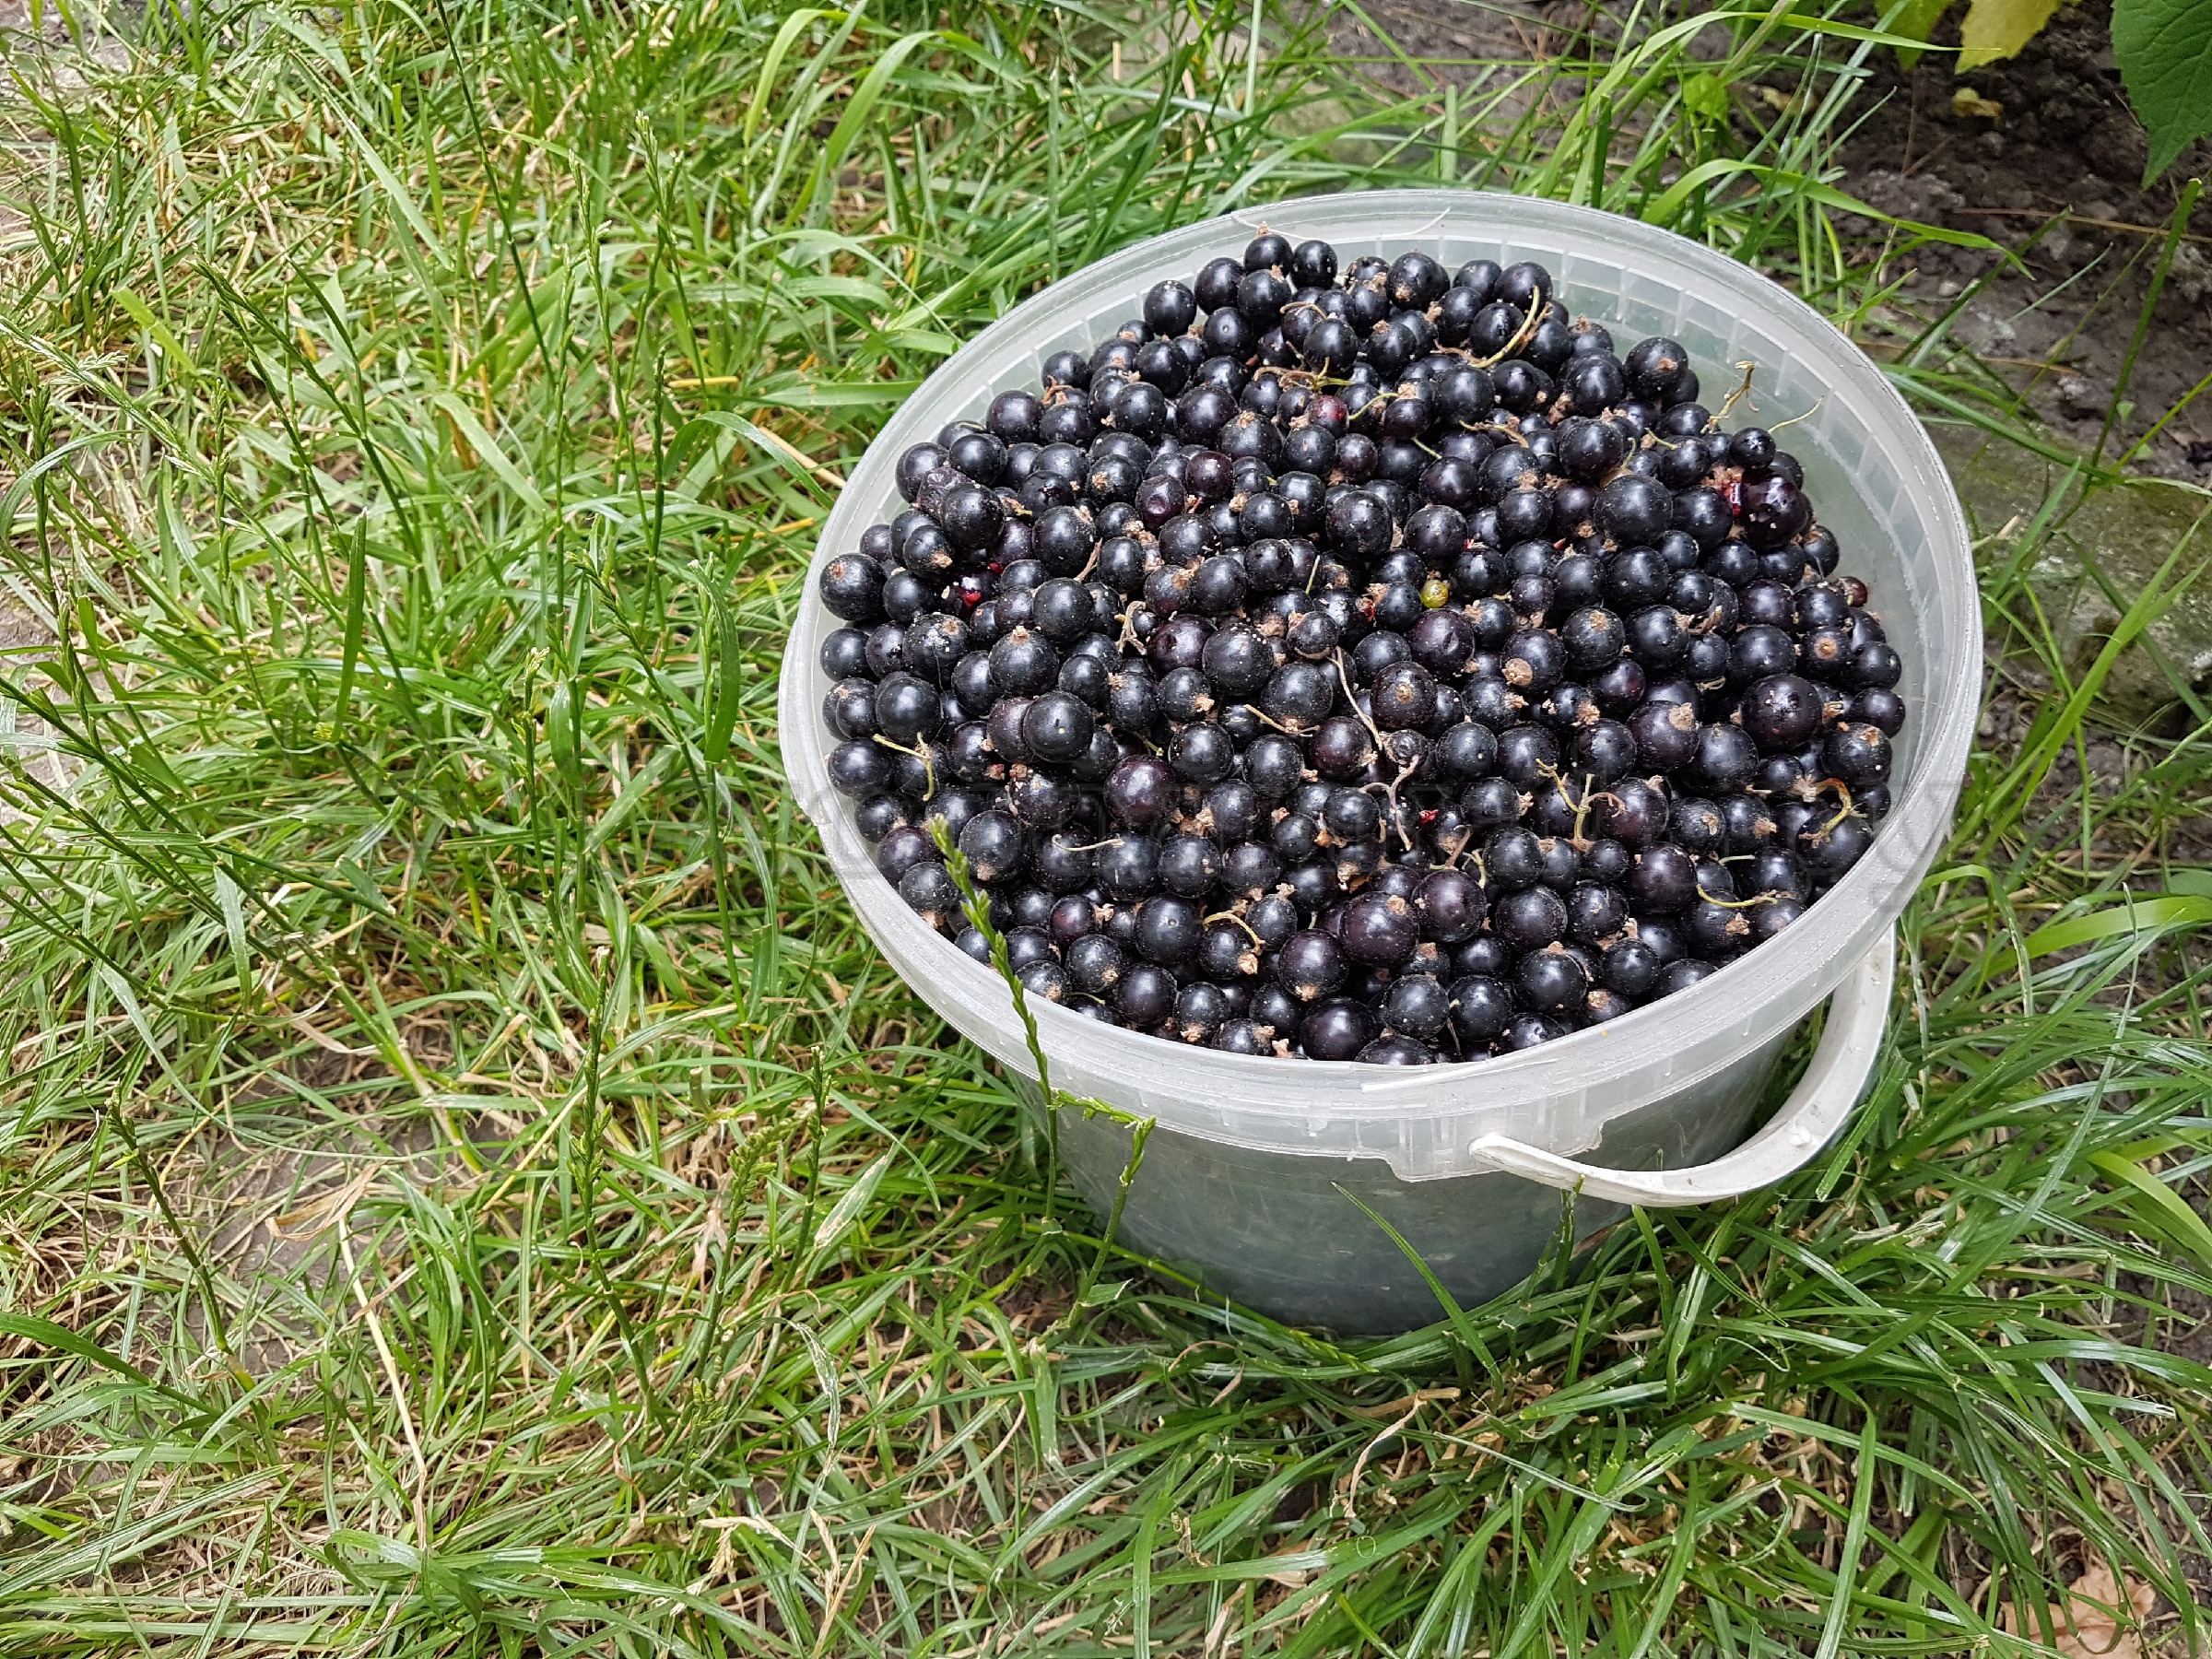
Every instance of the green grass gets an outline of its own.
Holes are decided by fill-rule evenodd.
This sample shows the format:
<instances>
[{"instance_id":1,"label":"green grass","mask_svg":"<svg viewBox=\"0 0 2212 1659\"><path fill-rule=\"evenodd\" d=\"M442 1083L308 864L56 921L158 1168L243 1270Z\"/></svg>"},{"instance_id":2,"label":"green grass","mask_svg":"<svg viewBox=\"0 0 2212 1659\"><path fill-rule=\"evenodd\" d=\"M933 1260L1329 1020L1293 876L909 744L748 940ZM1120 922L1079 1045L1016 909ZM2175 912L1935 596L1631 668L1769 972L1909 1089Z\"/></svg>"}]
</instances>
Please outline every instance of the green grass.
<instances>
[{"instance_id":1,"label":"green grass","mask_svg":"<svg viewBox=\"0 0 2212 1659\"><path fill-rule=\"evenodd\" d=\"M1901 993L1871 1101L1813 1170L1739 1206L1641 1216L1495 1304L1391 1343L1336 1344L1227 1308L1113 1253L1024 1159L1012 1086L904 993L859 934L778 780L773 681L813 524L877 422L959 340L1042 282L1153 229L1299 190L1456 178L1644 212L1768 268L1854 326L1888 313L1883 248L1839 236L1828 170L1866 41L1760 10L1668 38L1655 12L1447 95L1397 98L1276 9L1177 10L1156 23L999 1L805 14L707 0L627 10L362 4L150 9L119 69L85 49L10 47L6 198L21 215L0 288L0 621L20 638L0 671L0 1654L1575 1654L2007 1653L2053 1637L2041 1609L2094 1556L2163 1596L2159 1623L2195 1641L2206 1368L2166 1352L2212 1297L2212 1234L2185 1200L2212 1164L2205 1041L2206 735L2108 736L2024 582L2080 491L1984 549L2009 735L1976 759L1958 839L1907 920ZM1935 388L2008 430L2018 413L1962 378ZM1965 375L1935 337L1906 374ZM1542 92L1601 87L1566 127Z\"/></svg>"}]
</instances>

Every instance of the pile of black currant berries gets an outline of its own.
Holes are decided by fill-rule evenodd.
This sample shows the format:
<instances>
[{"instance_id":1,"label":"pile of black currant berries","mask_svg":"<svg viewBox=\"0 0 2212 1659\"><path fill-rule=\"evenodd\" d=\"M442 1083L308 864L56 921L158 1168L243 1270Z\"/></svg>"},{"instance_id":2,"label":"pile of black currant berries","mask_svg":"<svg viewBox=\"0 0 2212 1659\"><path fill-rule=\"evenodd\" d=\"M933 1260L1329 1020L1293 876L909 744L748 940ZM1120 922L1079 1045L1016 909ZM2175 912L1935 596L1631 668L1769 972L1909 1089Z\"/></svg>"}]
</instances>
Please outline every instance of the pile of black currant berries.
<instances>
[{"instance_id":1,"label":"pile of black currant berries","mask_svg":"<svg viewBox=\"0 0 2212 1659\"><path fill-rule=\"evenodd\" d=\"M1864 853L1888 805L1901 664L1771 430L1722 430L1679 343L1653 337L1618 355L1606 328L1562 312L1544 267L1475 260L1453 274L1424 252L1340 264L1329 244L1262 234L1242 253L1149 290L1141 312L1091 351L1047 358L1042 390L997 395L982 428L956 424L902 454L896 477L909 508L825 565L819 594L844 623L823 644L831 776L904 900L973 958L989 960L929 827L940 818L971 865L1029 994L1126 1029L1243 1053L1405 1064L1471 1059L1545 1042L1688 986L1791 924Z\"/></svg>"}]
</instances>

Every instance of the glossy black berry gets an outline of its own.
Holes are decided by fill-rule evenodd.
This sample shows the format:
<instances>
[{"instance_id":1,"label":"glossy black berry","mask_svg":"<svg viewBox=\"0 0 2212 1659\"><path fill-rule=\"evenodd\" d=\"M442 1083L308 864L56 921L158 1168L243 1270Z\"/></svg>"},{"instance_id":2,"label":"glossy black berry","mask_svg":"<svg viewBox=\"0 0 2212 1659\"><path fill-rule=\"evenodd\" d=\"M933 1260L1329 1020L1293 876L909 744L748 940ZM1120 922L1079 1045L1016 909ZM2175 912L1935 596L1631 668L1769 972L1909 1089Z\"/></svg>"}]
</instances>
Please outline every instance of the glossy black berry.
<instances>
[{"instance_id":1,"label":"glossy black berry","mask_svg":"<svg viewBox=\"0 0 2212 1659\"><path fill-rule=\"evenodd\" d=\"M1622 937L1606 947L1600 959L1600 980L1606 988L1632 1003L1640 1003L1656 992L1665 964L1644 938L1633 935Z\"/></svg>"},{"instance_id":2,"label":"glossy black berry","mask_svg":"<svg viewBox=\"0 0 2212 1659\"><path fill-rule=\"evenodd\" d=\"M1463 871L1449 868L1432 871L1421 879L1413 898L1421 937L1447 946L1456 945L1475 936L1483 926L1488 906L1479 884Z\"/></svg>"},{"instance_id":3,"label":"glossy black berry","mask_svg":"<svg viewBox=\"0 0 2212 1659\"><path fill-rule=\"evenodd\" d=\"M883 792L889 781L889 754L870 740L856 740L839 744L829 753L827 767L831 784L841 793L858 800Z\"/></svg>"},{"instance_id":4,"label":"glossy black berry","mask_svg":"<svg viewBox=\"0 0 2212 1659\"><path fill-rule=\"evenodd\" d=\"M1598 785L1607 785L1626 775L1639 760L1639 740L1620 723L1602 717L1582 726L1577 735L1570 770L1580 778L1584 778Z\"/></svg>"},{"instance_id":5,"label":"glossy black berry","mask_svg":"<svg viewBox=\"0 0 2212 1659\"><path fill-rule=\"evenodd\" d=\"M1000 697L1034 697L1053 688L1060 667L1058 654L1047 641L1026 628L1018 627L995 642L991 651L991 685Z\"/></svg>"},{"instance_id":6,"label":"glossy black berry","mask_svg":"<svg viewBox=\"0 0 2212 1659\"><path fill-rule=\"evenodd\" d=\"M1783 477L1769 474L1746 477L1738 488L1736 514L1745 540L1752 547L1762 550L1779 549L1811 524L1811 504L1801 488Z\"/></svg>"},{"instance_id":7,"label":"glossy black berry","mask_svg":"<svg viewBox=\"0 0 2212 1659\"><path fill-rule=\"evenodd\" d=\"M1628 887L1631 902L1639 914L1673 915L1685 910L1696 900L1697 874L1694 858L1686 850L1670 843L1662 843L1646 849L1639 855L1630 876Z\"/></svg>"},{"instance_id":8,"label":"glossy black berry","mask_svg":"<svg viewBox=\"0 0 2212 1659\"><path fill-rule=\"evenodd\" d=\"M959 890L951 876L942 864L920 863L910 867L898 880L898 891L909 906L930 921L933 925L940 925L957 911L959 901Z\"/></svg>"},{"instance_id":9,"label":"glossy black berry","mask_svg":"<svg viewBox=\"0 0 2212 1659\"><path fill-rule=\"evenodd\" d=\"M1679 342L1661 335L1644 339L1631 347L1622 361L1630 387L1636 395L1665 406L1677 400L1684 378L1691 367L1688 352Z\"/></svg>"},{"instance_id":10,"label":"glossy black berry","mask_svg":"<svg viewBox=\"0 0 2212 1659\"><path fill-rule=\"evenodd\" d=\"M1345 955L1355 962L1376 968L1395 968L1409 959L1420 936L1413 906L1402 898L1364 895L1348 902L1343 919L1340 944Z\"/></svg>"},{"instance_id":11,"label":"glossy black berry","mask_svg":"<svg viewBox=\"0 0 2212 1659\"><path fill-rule=\"evenodd\" d=\"M1396 1032L1388 1031L1361 1047L1355 1058L1365 1064L1391 1065L1428 1065L1436 1063L1440 1057L1434 1050L1417 1039Z\"/></svg>"},{"instance_id":12,"label":"glossy black berry","mask_svg":"<svg viewBox=\"0 0 2212 1659\"><path fill-rule=\"evenodd\" d=\"M1618 887L1585 881L1575 886L1567 897L1568 937L1588 944L1599 944L1620 933L1630 918L1626 896Z\"/></svg>"},{"instance_id":13,"label":"glossy black berry","mask_svg":"<svg viewBox=\"0 0 2212 1659\"><path fill-rule=\"evenodd\" d=\"M838 617L851 622L872 622L883 615L882 592L885 573L879 562L866 554L855 552L835 556L824 566L817 585L825 605Z\"/></svg>"},{"instance_id":14,"label":"glossy black berry","mask_svg":"<svg viewBox=\"0 0 2212 1659\"><path fill-rule=\"evenodd\" d=\"M1904 701L1893 689L1871 688L1860 692L1852 700L1848 710L1849 718L1873 725L1890 736L1895 737L1903 728L1906 712Z\"/></svg>"},{"instance_id":15,"label":"glossy black berry","mask_svg":"<svg viewBox=\"0 0 2212 1659\"><path fill-rule=\"evenodd\" d=\"M1123 761L1105 782L1104 800L1112 819L1131 830L1145 830L1163 821L1174 808L1180 784L1172 770L1156 757L1139 754Z\"/></svg>"},{"instance_id":16,"label":"glossy black berry","mask_svg":"<svg viewBox=\"0 0 2212 1659\"><path fill-rule=\"evenodd\" d=\"M980 884L987 887L1009 880L1022 873L1027 865L1029 835L1018 820L1006 812L994 809L975 815L960 830L957 845L968 860L973 878Z\"/></svg>"},{"instance_id":17,"label":"glossy black berry","mask_svg":"<svg viewBox=\"0 0 2212 1659\"><path fill-rule=\"evenodd\" d=\"M855 826L864 839L877 844L893 830L910 822L904 805L894 794L879 794L864 798L854 809Z\"/></svg>"},{"instance_id":18,"label":"glossy black berry","mask_svg":"<svg viewBox=\"0 0 2212 1659\"><path fill-rule=\"evenodd\" d=\"M1346 953L1335 939L1324 933L1311 930L1295 934L1284 942L1277 955L1275 971L1278 984L1301 1003L1312 1003L1331 995L1343 982L1347 967Z\"/></svg>"},{"instance_id":19,"label":"glossy black berry","mask_svg":"<svg viewBox=\"0 0 2212 1659\"><path fill-rule=\"evenodd\" d=\"M1503 1053L1520 1052L1568 1035L1569 1027L1558 1018L1535 1013L1524 1013L1515 1017L1500 1041L1499 1046Z\"/></svg>"},{"instance_id":20,"label":"glossy black berry","mask_svg":"<svg viewBox=\"0 0 2212 1659\"><path fill-rule=\"evenodd\" d=\"M1144 321L1156 335L1180 335L1190 327L1197 315L1198 300L1191 289L1180 281L1167 279L1154 286L1146 295L1143 307Z\"/></svg>"},{"instance_id":21,"label":"glossy black berry","mask_svg":"<svg viewBox=\"0 0 2212 1659\"><path fill-rule=\"evenodd\" d=\"M1139 1030L1157 1030L1171 1014L1179 989L1172 974L1151 962L1134 962L1124 971L1112 992L1112 1005L1129 1025Z\"/></svg>"},{"instance_id":22,"label":"glossy black berry","mask_svg":"<svg viewBox=\"0 0 2212 1659\"><path fill-rule=\"evenodd\" d=\"M1855 688L1887 689L1897 685L1902 675L1902 661L1896 650L1886 641L1877 641L1862 646L1852 660L1846 674L1846 683Z\"/></svg>"},{"instance_id":23,"label":"glossy black berry","mask_svg":"<svg viewBox=\"0 0 2212 1659\"><path fill-rule=\"evenodd\" d=\"M1138 952L1148 961L1171 968L1195 956L1204 928L1199 907L1189 900L1174 894L1160 894L1146 900L1138 906L1135 940Z\"/></svg>"},{"instance_id":24,"label":"glossy black berry","mask_svg":"<svg viewBox=\"0 0 2212 1659\"><path fill-rule=\"evenodd\" d=\"M1441 1035L1450 1022L1452 1008L1450 994L1436 977L1427 974L1407 974L1394 981L1385 995L1382 1010L1383 1022L1389 1030L1430 1042Z\"/></svg>"},{"instance_id":25,"label":"glossy black berry","mask_svg":"<svg viewBox=\"0 0 2212 1659\"><path fill-rule=\"evenodd\" d=\"M1759 761L1758 747L1750 735L1740 725L1710 722L1700 727L1695 751L1686 772L1688 780L1714 794L1741 790L1750 782Z\"/></svg>"},{"instance_id":26,"label":"glossy black berry","mask_svg":"<svg viewBox=\"0 0 2212 1659\"><path fill-rule=\"evenodd\" d=\"M1602 528L1622 547L1651 546L1672 525L1675 501L1664 486L1654 479L1630 473L1607 483L1601 495L1600 511Z\"/></svg>"},{"instance_id":27,"label":"glossy black berry","mask_svg":"<svg viewBox=\"0 0 2212 1659\"><path fill-rule=\"evenodd\" d=\"M1763 677L1749 687L1737 709L1743 729L1765 754L1781 754L1802 747L1821 726L1823 698L1811 683L1793 673L1781 673Z\"/></svg>"},{"instance_id":28,"label":"glossy black berry","mask_svg":"<svg viewBox=\"0 0 2212 1659\"><path fill-rule=\"evenodd\" d=\"M1051 771L1033 771L1024 765L1012 770L1006 794L1014 815L1031 829L1048 832L1065 827L1076 815L1083 800L1079 784Z\"/></svg>"},{"instance_id":29,"label":"glossy black berry","mask_svg":"<svg viewBox=\"0 0 2212 1659\"><path fill-rule=\"evenodd\" d=\"M1590 988L1590 977L1578 959L1556 946L1525 954L1516 967L1514 983L1522 1005L1539 1013L1557 1015L1580 1007Z\"/></svg>"},{"instance_id":30,"label":"glossy black berry","mask_svg":"<svg viewBox=\"0 0 2212 1659\"><path fill-rule=\"evenodd\" d=\"M1353 1059L1381 1034L1381 1020L1368 1006L1349 998L1338 997L1321 1003L1305 1016L1299 1028L1299 1040L1310 1059L1340 1061Z\"/></svg>"},{"instance_id":31,"label":"glossy black berry","mask_svg":"<svg viewBox=\"0 0 2212 1659\"><path fill-rule=\"evenodd\" d=\"M1022 738L1030 754L1041 761L1065 765L1079 759L1088 751L1096 724L1092 708L1069 691L1053 689L1032 699L1022 718Z\"/></svg>"},{"instance_id":32,"label":"glossy black berry","mask_svg":"<svg viewBox=\"0 0 2212 1659\"><path fill-rule=\"evenodd\" d=\"M1850 784L1877 784L1888 778L1894 755L1888 737L1880 727L1870 723L1841 725L1829 734L1822 749L1822 759L1828 774Z\"/></svg>"},{"instance_id":33,"label":"glossy black berry","mask_svg":"<svg viewBox=\"0 0 2212 1659\"><path fill-rule=\"evenodd\" d=\"M1491 929L1515 951L1529 951L1565 938L1570 916L1562 898L1548 887L1535 886L1504 895L1497 901L1491 915Z\"/></svg>"}]
</instances>

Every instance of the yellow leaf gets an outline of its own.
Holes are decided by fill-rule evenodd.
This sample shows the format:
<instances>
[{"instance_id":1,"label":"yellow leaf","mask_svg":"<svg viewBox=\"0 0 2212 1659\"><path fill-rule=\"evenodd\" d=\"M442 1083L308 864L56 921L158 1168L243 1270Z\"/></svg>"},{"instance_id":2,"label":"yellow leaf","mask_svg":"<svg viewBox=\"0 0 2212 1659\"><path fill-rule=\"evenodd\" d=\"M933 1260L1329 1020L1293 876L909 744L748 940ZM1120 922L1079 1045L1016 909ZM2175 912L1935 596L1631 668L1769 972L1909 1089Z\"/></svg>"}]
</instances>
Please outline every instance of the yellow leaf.
<instances>
[{"instance_id":1,"label":"yellow leaf","mask_svg":"<svg viewBox=\"0 0 2212 1659\"><path fill-rule=\"evenodd\" d=\"M1729 96L1726 84L1711 73L1702 71L1688 77L1682 83L1682 96L1685 105L1694 112L1710 121L1725 121L1729 112Z\"/></svg>"},{"instance_id":2,"label":"yellow leaf","mask_svg":"<svg viewBox=\"0 0 2212 1659\"><path fill-rule=\"evenodd\" d=\"M1952 100L1952 111L1960 119L1976 118L1996 120L2002 118L2003 107L2001 102L1984 98L1969 87L1961 86L1955 90Z\"/></svg>"},{"instance_id":3,"label":"yellow leaf","mask_svg":"<svg viewBox=\"0 0 2212 1659\"><path fill-rule=\"evenodd\" d=\"M2157 1602L2156 1590L2147 1584L2127 1581L2124 1588L2108 1565L2099 1559L2067 1589L2064 1605L2053 1604L2048 1608L2056 1651L2071 1659L2143 1659L2139 1629L2121 1630L2117 1617L2123 1609L2132 1613L2135 1625L2147 1617ZM2008 1635L2040 1641L2041 1630L2019 1630L2013 1605L2006 1604L2000 1624Z\"/></svg>"},{"instance_id":4,"label":"yellow leaf","mask_svg":"<svg viewBox=\"0 0 2212 1659\"><path fill-rule=\"evenodd\" d=\"M1961 28L1961 45L1956 67L1960 74L1997 60L2014 56L2041 30L2056 8L2059 0L1972 0Z\"/></svg>"}]
</instances>

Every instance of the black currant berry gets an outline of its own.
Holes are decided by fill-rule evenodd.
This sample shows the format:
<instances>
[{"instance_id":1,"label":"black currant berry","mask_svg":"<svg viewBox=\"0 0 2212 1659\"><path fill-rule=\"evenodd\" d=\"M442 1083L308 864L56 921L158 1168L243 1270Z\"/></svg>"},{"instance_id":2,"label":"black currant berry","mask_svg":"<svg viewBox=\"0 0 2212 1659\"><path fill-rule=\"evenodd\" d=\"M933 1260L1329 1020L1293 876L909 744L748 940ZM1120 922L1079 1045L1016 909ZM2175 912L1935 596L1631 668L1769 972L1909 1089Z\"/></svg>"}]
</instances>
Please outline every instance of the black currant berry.
<instances>
[{"instance_id":1,"label":"black currant berry","mask_svg":"<svg viewBox=\"0 0 2212 1659\"><path fill-rule=\"evenodd\" d=\"M1410 958L1418 940L1418 928L1413 906L1401 898L1365 894L1347 904L1342 923L1341 947L1344 954L1355 962L1376 968L1395 968Z\"/></svg>"},{"instance_id":2,"label":"black currant berry","mask_svg":"<svg viewBox=\"0 0 2212 1659\"><path fill-rule=\"evenodd\" d=\"M1091 707L1067 690L1053 689L1033 698L1022 718L1022 738L1030 752L1038 759L1052 764L1067 764L1086 755L1095 730L1095 717Z\"/></svg>"},{"instance_id":3,"label":"black currant berry","mask_svg":"<svg viewBox=\"0 0 2212 1659\"><path fill-rule=\"evenodd\" d=\"M1380 1019L1364 1005L1347 997L1335 997L1321 1003L1305 1015L1299 1027L1299 1041L1310 1058L1320 1060L1351 1060L1380 1034Z\"/></svg>"},{"instance_id":4,"label":"black currant berry","mask_svg":"<svg viewBox=\"0 0 2212 1659\"><path fill-rule=\"evenodd\" d=\"M1687 851L1670 843L1661 843L1640 853L1629 877L1628 889L1632 903L1639 913L1673 916L1687 909L1696 899L1697 875L1695 861Z\"/></svg>"},{"instance_id":5,"label":"black currant berry","mask_svg":"<svg viewBox=\"0 0 2212 1659\"><path fill-rule=\"evenodd\" d=\"M854 552L833 557L824 567L817 586L825 605L841 619L852 622L872 622L883 615L882 594L885 573L879 561L864 553Z\"/></svg>"},{"instance_id":6,"label":"black currant berry","mask_svg":"<svg viewBox=\"0 0 2212 1659\"><path fill-rule=\"evenodd\" d=\"M1880 783L1888 777L1892 764L1892 749L1888 736L1877 724L1865 723L1839 726L1828 735L1822 749L1822 759L1828 774L1852 785Z\"/></svg>"},{"instance_id":7,"label":"black currant berry","mask_svg":"<svg viewBox=\"0 0 2212 1659\"><path fill-rule=\"evenodd\" d=\"M1277 959L1275 971L1279 985L1301 1003L1312 1003L1330 995L1342 984L1347 967L1346 956L1337 941L1325 933L1311 930L1295 934L1283 943Z\"/></svg>"},{"instance_id":8,"label":"black currant berry","mask_svg":"<svg viewBox=\"0 0 2212 1659\"><path fill-rule=\"evenodd\" d=\"M1444 1031L1452 1017L1451 996L1437 978L1427 974L1407 974L1393 982L1385 996L1382 1012L1385 1026L1392 1031L1431 1042Z\"/></svg>"},{"instance_id":9,"label":"black currant berry","mask_svg":"<svg viewBox=\"0 0 2212 1659\"><path fill-rule=\"evenodd\" d=\"M1515 970L1515 988L1524 1006L1541 1013L1558 1015L1581 1006L1590 988L1590 977L1579 959L1556 945L1524 955Z\"/></svg>"},{"instance_id":10,"label":"black currant berry","mask_svg":"<svg viewBox=\"0 0 2212 1659\"><path fill-rule=\"evenodd\" d=\"M1568 910L1562 899L1548 887L1535 886L1501 896L1493 910L1490 924L1493 932L1517 952L1536 949L1565 938L1569 921Z\"/></svg>"},{"instance_id":11,"label":"black currant berry","mask_svg":"<svg viewBox=\"0 0 2212 1659\"><path fill-rule=\"evenodd\" d=\"M1001 392L982 425L956 422L898 459L902 511L824 567L817 591L842 623L822 643L830 776L905 901L979 960L990 941L964 923L930 830L960 845L1029 994L1108 1023L1235 1052L1414 1065L1518 1051L1688 986L1782 929L1864 856L1888 806L1903 663L1810 508L1803 468L1762 429L1720 433L1679 342L1647 338L1618 357L1607 330L1554 306L1542 267L1472 261L1453 278L1425 253L1356 259L1339 286L1334 251L1263 230L1243 252L1146 294L1140 319L1044 363L1044 393Z\"/></svg>"}]
</instances>

